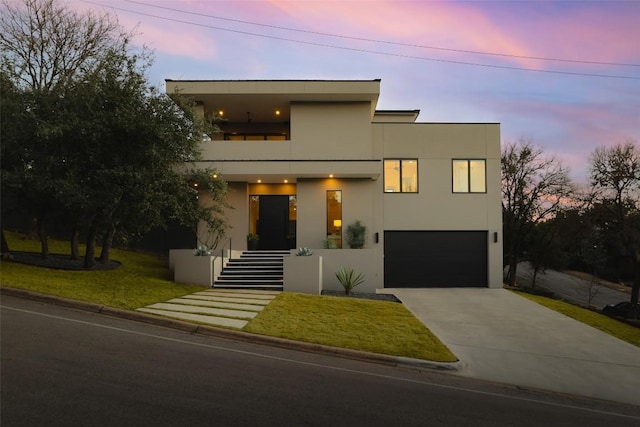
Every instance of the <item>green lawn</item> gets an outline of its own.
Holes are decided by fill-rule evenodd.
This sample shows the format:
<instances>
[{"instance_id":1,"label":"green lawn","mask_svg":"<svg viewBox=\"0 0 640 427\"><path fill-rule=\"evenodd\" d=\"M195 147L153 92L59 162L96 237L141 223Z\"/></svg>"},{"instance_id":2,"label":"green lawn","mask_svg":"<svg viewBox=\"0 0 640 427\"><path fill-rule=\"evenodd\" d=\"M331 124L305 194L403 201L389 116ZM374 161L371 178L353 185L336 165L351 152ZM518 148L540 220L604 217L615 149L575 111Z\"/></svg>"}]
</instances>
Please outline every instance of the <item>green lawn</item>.
<instances>
[{"instance_id":1,"label":"green lawn","mask_svg":"<svg viewBox=\"0 0 640 427\"><path fill-rule=\"evenodd\" d=\"M347 298L316 296L283 292L262 312L243 329L248 332L308 342L385 354L437 361L457 361L456 357L420 322L402 305L398 303ZM120 268L108 271L71 271L55 270L4 261L0 261L0 285L79 300L97 303L116 308L133 309L206 289L200 286L177 284L172 281L167 260L148 254L113 249L111 258L122 263ZM40 250L39 242L22 239L18 234L5 232L11 250L36 252ZM49 243L51 253L69 254L69 243L53 240Z\"/></svg>"},{"instance_id":2,"label":"green lawn","mask_svg":"<svg viewBox=\"0 0 640 427\"><path fill-rule=\"evenodd\" d=\"M341 297L319 296L285 292L267 306L265 310L244 328L249 332L307 342L393 355L445 362L452 362L458 359L418 320L401 304L387 301L376 301Z\"/></svg>"},{"instance_id":3,"label":"green lawn","mask_svg":"<svg viewBox=\"0 0 640 427\"><path fill-rule=\"evenodd\" d=\"M49 269L5 261L0 262L0 285L15 288L28 290L78 300L92 302L116 308L133 309L196 292L207 288L201 286L178 284L172 281L167 260L149 254L113 249L110 257L123 263L119 269L104 271L72 271ZM19 234L4 231L10 248L15 251L40 252L40 242L23 239ZM50 240L50 253L69 254L69 243L56 240Z\"/></svg>"},{"instance_id":4,"label":"green lawn","mask_svg":"<svg viewBox=\"0 0 640 427\"><path fill-rule=\"evenodd\" d=\"M558 300L522 292L518 292L518 294L535 302L579 321L620 339L640 347L640 329L611 318L605 315L589 310Z\"/></svg>"}]
</instances>

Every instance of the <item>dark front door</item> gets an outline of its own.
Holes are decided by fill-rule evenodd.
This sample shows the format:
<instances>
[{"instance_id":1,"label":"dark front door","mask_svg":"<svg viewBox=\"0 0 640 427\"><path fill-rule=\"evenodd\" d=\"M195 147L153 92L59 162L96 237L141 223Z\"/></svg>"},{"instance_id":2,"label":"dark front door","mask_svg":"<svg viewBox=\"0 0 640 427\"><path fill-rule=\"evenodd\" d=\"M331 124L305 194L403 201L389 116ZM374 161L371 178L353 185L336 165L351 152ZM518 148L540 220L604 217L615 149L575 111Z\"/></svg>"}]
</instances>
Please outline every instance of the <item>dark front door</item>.
<instances>
[{"instance_id":1,"label":"dark front door","mask_svg":"<svg viewBox=\"0 0 640 427\"><path fill-rule=\"evenodd\" d=\"M270 250L289 249L289 242L287 238L289 218L289 195L271 195L267 196L261 195L259 199L259 221L257 227L257 232L260 239L259 248L263 250Z\"/></svg>"}]
</instances>

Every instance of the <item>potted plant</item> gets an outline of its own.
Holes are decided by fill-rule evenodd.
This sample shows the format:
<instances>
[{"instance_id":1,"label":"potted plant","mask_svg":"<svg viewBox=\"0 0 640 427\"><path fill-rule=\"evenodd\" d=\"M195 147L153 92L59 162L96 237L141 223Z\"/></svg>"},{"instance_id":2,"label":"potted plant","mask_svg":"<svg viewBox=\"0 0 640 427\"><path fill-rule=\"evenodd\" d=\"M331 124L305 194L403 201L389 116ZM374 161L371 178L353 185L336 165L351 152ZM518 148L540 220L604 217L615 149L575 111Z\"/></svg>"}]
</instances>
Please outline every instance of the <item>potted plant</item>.
<instances>
[{"instance_id":1,"label":"potted plant","mask_svg":"<svg viewBox=\"0 0 640 427\"><path fill-rule=\"evenodd\" d=\"M366 232L366 226L362 224L360 220L356 220L355 222L347 226L346 233L346 239L348 243L352 249L359 249L363 248L365 242Z\"/></svg>"},{"instance_id":2,"label":"potted plant","mask_svg":"<svg viewBox=\"0 0 640 427\"><path fill-rule=\"evenodd\" d=\"M259 235L251 233L249 233L247 237L247 246L248 250L253 251L258 250L259 236Z\"/></svg>"}]
</instances>

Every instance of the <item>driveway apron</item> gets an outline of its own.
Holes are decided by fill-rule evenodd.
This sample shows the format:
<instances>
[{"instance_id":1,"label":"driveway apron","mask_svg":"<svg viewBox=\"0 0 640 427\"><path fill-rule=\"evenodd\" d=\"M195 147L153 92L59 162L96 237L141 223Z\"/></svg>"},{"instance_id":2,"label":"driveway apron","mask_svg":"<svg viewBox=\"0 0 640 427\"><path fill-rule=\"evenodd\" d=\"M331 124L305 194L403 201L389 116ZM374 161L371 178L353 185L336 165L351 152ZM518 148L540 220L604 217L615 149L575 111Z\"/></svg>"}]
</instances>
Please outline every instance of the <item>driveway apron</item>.
<instances>
[{"instance_id":1,"label":"driveway apron","mask_svg":"<svg viewBox=\"0 0 640 427\"><path fill-rule=\"evenodd\" d=\"M620 340L504 289L409 289L384 289L397 296L405 306L447 345L466 366L459 374L467 376L517 385L640 405L640 348Z\"/></svg>"}]
</instances>

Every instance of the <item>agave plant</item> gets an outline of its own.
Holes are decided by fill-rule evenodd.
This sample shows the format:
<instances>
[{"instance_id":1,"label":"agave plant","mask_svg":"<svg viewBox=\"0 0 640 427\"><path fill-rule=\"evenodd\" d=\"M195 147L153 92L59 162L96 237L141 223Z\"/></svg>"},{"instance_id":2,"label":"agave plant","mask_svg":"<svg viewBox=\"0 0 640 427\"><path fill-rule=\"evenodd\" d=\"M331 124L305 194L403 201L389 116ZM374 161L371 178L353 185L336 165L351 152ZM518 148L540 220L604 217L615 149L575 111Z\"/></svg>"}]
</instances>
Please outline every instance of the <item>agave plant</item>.
<instances>
[{"instance_id":1,"label":"agave plant","mask_svg":"<svg viewBox=\"0 0 640 427\"><path fill-rule=\"evenodd\" d=\"M353 268L347 267L341 267L335 274L338 280L344 288L346 295L350 295L351 291L356 287L361 284L365 281L365 275L361 273L357 273Z\"/></svg>"},{"instance_id":2,"label":"agave plant","mask_svg":"<svg viewBox=\"0 0 640 427\"><path fill-rule=\"evenodd\" d=\"M213 255L213 250L210 248L206 246L200 246L194 250L194 255L199 256L208 256Z\"/></svg>"},{"instance_id":3,"label":"agave plant","mask_svg":"<svg viewBox=\"0 0 640 427\"><path fill-rule=\"evenodd\" d=\"M309 256L313 255L313 250L307 247L302 247L296 252L296 256Z\"/></svg>"}]
</instances>

